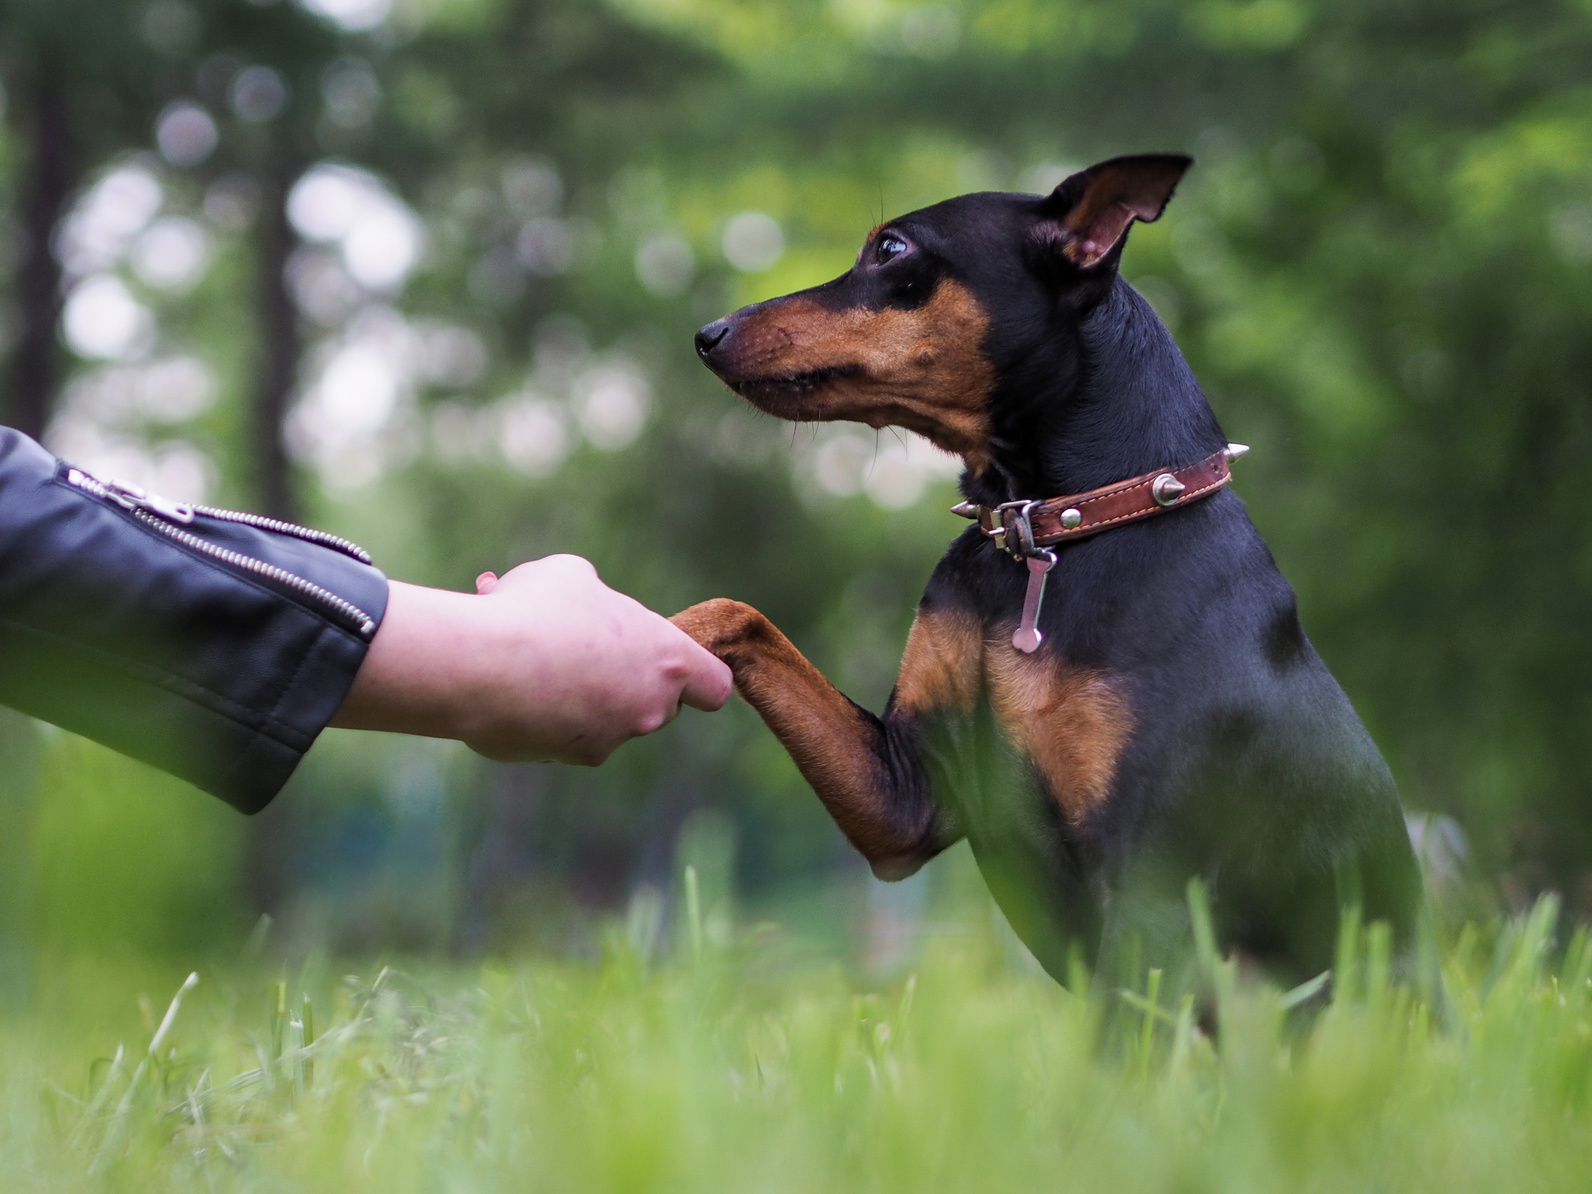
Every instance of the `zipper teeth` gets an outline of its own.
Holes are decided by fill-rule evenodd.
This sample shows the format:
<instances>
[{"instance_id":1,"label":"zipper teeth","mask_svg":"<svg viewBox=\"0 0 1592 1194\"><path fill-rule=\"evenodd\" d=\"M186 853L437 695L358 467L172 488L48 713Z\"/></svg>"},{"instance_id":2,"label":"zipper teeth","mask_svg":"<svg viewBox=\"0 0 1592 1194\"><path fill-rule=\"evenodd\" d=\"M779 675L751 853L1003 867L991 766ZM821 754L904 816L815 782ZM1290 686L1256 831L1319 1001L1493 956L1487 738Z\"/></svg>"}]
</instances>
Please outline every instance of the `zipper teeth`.
<instances>
[{"instance_id":1,"label":"zipper teeth","mask_svg":"<svg viewBox=\"0 0 1592 1194\"><path fill-rule=\"evenodd\" d=\"M367 565L373 564L371 555L358 544L337 535L260 515L205 506L196 505L189 507L196 513L216 520L243 524L259 529L282 534L338 550ZM101 497L117 501L114 489L80 469L73 469L72 474L79 478L78 485Z\"/></svg>"},{"instance_id":2,"label":"zipper teeth","mask_svg":"<svg viewBox=\"0 0 1592 1194\"><path fill-rule=\"evenodd\" d=\"M302 577L259 559L216 546L199 537L178 529L156 515L139 508L130 512L146 525L196 551L229 564L268 578L315 600L337 612L350 622L362 637L368 637L375 630L375 622L366 612L345 599Z\"/></svg>"},{"instance_id":3,"label":"zipper teeth","mask_svg":"<svg viewBox=\"0 0 1592 1194\"><path fill-rule=\"evenodd\" d=\"M286 535L340 551L367 565L372 564L372 558L366 550L350 540L336 535L260 515L196 505L192 507L195 513L217 520L244 524L259 529Z\"/></svg>"},{"instance_id":4,"label":"zipper teeth","mask_svg":"<svg viewBox=\"0 0 1592 1194\"><path fill-rule=\"evenodd\" d=\"M79 469L70 469L68 476L72 483L102 498L111 499L111 491L96 479Z\"/></svg>"},{"instance_id":5,"label":"zipper teeth","mask_svg":"<svg viewBox=\"0 0 1592 1194\"><path fill-rule=\"evenodd\" d=\"M265 561L220 547L174 526L163 518L135 505L129 512L150 528L202 554L275 581L330 608L351 623L362 637L369 638L375 627L375 621L366 612L347 600L304 578ZM370 557L356 544L338 537L265 517L203 507L192 507L195 511L220 520L240 522L260 529L277 531L341 550L364 563L370 563ZM73 468L69 475L73 483L101 498L123 504L111 488L83 470Z\"/></svg>"}]
</instances>

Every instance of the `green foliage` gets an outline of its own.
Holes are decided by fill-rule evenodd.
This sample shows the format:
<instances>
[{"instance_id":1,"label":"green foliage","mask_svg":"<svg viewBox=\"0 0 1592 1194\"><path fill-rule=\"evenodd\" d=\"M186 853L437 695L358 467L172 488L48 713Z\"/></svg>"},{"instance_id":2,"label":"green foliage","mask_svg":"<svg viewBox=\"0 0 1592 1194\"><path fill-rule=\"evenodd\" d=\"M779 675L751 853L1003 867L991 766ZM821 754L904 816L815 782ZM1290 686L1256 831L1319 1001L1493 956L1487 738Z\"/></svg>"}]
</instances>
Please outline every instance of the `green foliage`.
<instances>
[{"instance_id":1,"label":"green foliage","mask_svg":"<svg viewBox=\"0 0 1592 1194\"><path fill-rule=\"evenodd\" d=\"M1220 983L1220 1048L1198 1030L1191 1006L1156 1007L1155 987L1083 997L1006 970L987 932L943 933L913 975L883 988L861 987L835 970L783 965L778 944L682 945L677 963L651 968L616 935L600 968L531 961L469 973L389 969L336 981L319 966L277 981L243 967L179 990L180 970L60 971L58 999L0 1025L9 1062L0 1089L0 1171L15 1190L509 1190L614 1191L1007 1189L1257 1191L1581 1189L1592 1154L1592 947L1580 932L1555 956L1551 900L1522 920L1463 937L1447 961L1455 1025L1446 1031L1388 975L1385 932L1346 940L1331 1001L1309 1021L1290 1020L1277 991ZM1138 1009L1120 1045L1096 1045L1100 999L1120 999ZM128 1016L133 990L171 992L143 999L139 1021Z\"/></svg>"},{"instance_id":2,"label":"green foliage","mask_svg":"<svg viewBox=\"0 0 1592 1194\"><path fill-rule=\"evenodd\" d=\"M113 957L184 952L234 935L238 927L242 825L236 815L216 801L201 800L188 785L78 738L52 734L42 757L41 799L23 830L30 837L33 880L31 900L35 940L44 951L92 951Z\"/></svg>"}]
</instances>

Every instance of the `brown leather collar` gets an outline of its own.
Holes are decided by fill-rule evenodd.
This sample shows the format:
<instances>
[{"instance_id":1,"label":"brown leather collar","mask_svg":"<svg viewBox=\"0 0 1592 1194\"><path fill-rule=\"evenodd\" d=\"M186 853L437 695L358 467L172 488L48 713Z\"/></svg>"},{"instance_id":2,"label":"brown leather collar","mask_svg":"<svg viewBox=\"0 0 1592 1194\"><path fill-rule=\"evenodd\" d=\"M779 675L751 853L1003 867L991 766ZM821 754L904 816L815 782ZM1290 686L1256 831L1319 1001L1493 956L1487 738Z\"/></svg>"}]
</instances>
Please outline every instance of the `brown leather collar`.
<instances>
[{"instance_id":1,"label":"brown leather collar","mask_svg":"<svg viewBox=\"0 0 1592 1194\"><path fill-rule=\"evenodd\" d=\"M963 502L952 508L953 513L978 521L984 533L994 540L997 547L1020 559L1041 554L1044 548L1097 534L1109 529L1183 507L1226 486L1231 478L1229 463L1249 451L1246 445L1233 444L1196 464L1144 474L1083 493L1044 500L1016 501L992 507Z\"/></svg>"}]
</instances>

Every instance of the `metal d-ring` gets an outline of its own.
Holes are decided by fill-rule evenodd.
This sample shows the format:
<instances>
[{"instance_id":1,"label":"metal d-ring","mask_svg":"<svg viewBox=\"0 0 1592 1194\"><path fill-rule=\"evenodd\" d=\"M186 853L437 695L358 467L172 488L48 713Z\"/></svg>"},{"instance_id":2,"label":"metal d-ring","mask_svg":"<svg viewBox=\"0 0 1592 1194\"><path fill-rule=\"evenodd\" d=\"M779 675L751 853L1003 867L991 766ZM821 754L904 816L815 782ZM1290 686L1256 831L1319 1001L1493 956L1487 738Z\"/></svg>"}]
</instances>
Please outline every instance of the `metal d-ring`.
<instances>
[{"instance_id":1,"label":"metal d-ring","mask_svg":"<svg viewBox=\"0 0 1592 1194\"><path fill-rule=\"evenodd\" d=\"M1035 543L1031 519L1032 510L1044 503L1037 500L1021 500L1002 504L996 508L1000 518L1000 527L995 533L1001 540L997 545L1018 560L1034 557L1039 551Z\"/></svg>"}]
</instances>

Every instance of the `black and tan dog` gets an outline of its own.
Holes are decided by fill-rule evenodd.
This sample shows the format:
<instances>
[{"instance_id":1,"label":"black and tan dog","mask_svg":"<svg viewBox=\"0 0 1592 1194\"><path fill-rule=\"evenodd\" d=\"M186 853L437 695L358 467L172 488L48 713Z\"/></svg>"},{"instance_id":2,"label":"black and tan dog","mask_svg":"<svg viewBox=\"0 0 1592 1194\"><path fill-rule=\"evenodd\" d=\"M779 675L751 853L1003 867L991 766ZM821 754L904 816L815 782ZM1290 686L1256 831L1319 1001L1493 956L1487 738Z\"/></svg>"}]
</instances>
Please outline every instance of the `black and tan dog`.
<instances>
[{"instance_id":1,"label":"black and tan dog","mask_svg":"<svg viewBox=\"0 0 1592 1194\"><path fill-rule=\"evenodd\" d=\"M1142 982L1145 966L1187 967L1189 879L1206 884L1219 943L1292 984L1328 969L1345 900L1391 925L1401 956L1410 962L1423 918L1422 887L1389 771L1343 693L1302 632L1294 595L1227 482L1231 449L1186 362L1154 311L1117 273L1130 223L1157 220L1191 159L1152 154L1114 159L1069 177L1049 195L970 194L897 218L870 233L852 269L828 284L745 308L698 331L700 358L734 390L762 410L788 420L846 420L911 429L964 459L962 513L980 520L954 541L928 581L885 714L877 717L844 697L755 609L733 600L706 601L674 620L733 667L737 687L784 745L840 827L881 878L900 879L965 835L1010 923L1051 973L1062 978L1075 945L1113 981Z\"/></svg>"}]
</instances>

